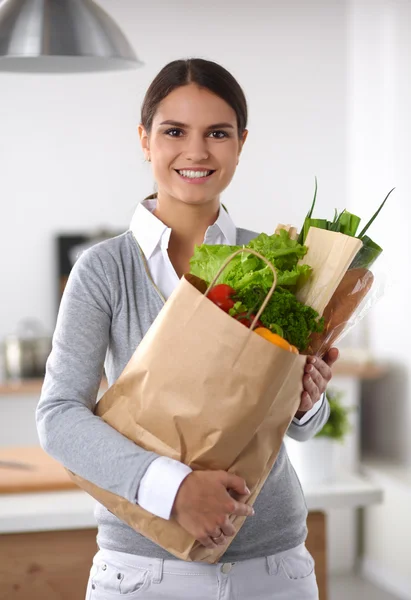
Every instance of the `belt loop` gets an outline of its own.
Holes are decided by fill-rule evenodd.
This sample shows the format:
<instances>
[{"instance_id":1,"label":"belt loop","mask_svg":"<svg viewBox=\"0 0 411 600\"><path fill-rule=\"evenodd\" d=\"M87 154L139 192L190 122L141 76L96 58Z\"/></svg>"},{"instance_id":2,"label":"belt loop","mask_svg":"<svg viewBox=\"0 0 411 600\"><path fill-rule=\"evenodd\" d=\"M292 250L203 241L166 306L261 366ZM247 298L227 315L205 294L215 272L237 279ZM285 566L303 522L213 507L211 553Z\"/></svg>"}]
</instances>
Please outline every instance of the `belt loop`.
<instances>
[{"instance_id":1,"label":"belt loop","mask_svg":"<svg viewBox=\"0 0 411 600\"><path fill-rule=\"evenodd\" d=\"M162 580L163 572L163 563L164 563L163 559L155 559L157 560L153 561L152 568L153 569L152 576L152 583L155 584L160 584Z\"/></svg>"}]
</instances>

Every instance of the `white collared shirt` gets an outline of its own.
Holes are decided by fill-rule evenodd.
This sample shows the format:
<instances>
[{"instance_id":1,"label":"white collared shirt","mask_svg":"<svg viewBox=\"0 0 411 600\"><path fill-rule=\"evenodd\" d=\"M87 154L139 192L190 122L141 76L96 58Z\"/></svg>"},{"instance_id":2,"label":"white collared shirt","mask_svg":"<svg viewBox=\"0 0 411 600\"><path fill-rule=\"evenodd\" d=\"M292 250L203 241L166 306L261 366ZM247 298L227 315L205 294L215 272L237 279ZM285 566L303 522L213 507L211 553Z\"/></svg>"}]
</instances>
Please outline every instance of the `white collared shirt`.
<instances>
[{"instance_id":1,"label":"white collared shirt","mask_svg":"<svg viewBox=\"0 0 411 600\"><path fill-rule=\"evenodd\" d=\"M168 247L172 230L163 223L153 214L157 203L156 199L148 199L139 204L133 216L130 226L132 232L146 258L151 277L166 300L177 286L179 280L168 254ZM188 466L167 457L160 457L151 463L141 481L137 495L137 503L146 510L165 519L169 519L177 492L182 482L192 471ZM207 229L204 239L205 244L214 245L219 244L236 245L237 229L231 218L225 210L221 208L216 222ZM312 409L306 412L302 419L293 419L297 424L302 425L312 417L322 406L322 398Z\"/></svg>"},{"instance_id":2,"label":"white collared shirt","mask_svg":"<svg viewBox=\"0 0 411 600\"><path fill-rule=\"evenodd\" d=\"M132 219L130 227L146 258L152 279L167 300L178 284L179 280L168 254L168 248L172 230L163 223L153 214L156 207L156 199L144 200L137 208ZM207 229L204 239L205 244L214 245L221 244L236 245L236 227L227 212L222 209L215 223Z\"/></svg>"}]
</instances>

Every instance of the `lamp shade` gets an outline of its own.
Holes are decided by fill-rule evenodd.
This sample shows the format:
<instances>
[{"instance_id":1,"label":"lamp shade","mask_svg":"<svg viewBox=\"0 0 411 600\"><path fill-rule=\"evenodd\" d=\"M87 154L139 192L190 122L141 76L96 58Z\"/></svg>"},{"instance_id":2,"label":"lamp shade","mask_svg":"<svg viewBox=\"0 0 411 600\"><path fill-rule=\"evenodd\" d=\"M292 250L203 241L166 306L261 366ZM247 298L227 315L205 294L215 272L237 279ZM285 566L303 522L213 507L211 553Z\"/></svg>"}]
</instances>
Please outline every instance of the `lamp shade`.
<instances>
[{"instance_id":1,"label":"lamp shade","mask_svg":"<svg viewBox=\"0 0 411 600\"><path fill-rule=\"evenodd\" d=\"M17 72L73 73L80 72L107 71L135 68L143 64L138 59L133 49L119 27L107 13L92 0L0 0L0 71Z\"/></svg>"}]
</instances>

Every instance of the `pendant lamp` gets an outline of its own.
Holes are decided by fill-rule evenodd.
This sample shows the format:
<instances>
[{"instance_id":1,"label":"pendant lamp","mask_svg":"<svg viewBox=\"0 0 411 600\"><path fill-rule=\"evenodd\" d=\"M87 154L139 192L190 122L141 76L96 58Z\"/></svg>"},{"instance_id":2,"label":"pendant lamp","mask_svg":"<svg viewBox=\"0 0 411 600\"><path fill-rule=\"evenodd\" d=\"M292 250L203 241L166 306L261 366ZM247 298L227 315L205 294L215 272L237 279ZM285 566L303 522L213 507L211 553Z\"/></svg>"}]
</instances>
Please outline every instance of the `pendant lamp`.
<instances>
[{"instance_id":1,"label":"pendant lamp","mask_svg":"<svg viewBox=\"0 0 411 600\"><path fill-rule=\"evenodd\" d=\"M132 47L119 27L107 13L92 0L0 0L0 72L71 73L122 70L136 68L143 64L137 57Z\"/></svg>"}]
</instances>

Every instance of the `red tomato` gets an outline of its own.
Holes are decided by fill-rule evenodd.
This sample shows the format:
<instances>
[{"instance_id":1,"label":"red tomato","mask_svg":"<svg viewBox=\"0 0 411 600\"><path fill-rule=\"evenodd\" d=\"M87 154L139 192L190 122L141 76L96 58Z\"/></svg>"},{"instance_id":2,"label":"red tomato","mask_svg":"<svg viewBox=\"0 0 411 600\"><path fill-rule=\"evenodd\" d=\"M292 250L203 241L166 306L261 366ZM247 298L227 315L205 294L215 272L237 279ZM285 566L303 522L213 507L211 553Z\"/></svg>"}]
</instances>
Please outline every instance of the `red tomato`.
<instances>
[{"instance_id":1,"label":"red tomato","mask_svg":"<svg viewBox=\"0 0 411 600\"><path fill-rule=\"evenodd\" d=\"M219 284L211 289L208 295L209 299L223 310L227 312L234 307L235 301L231 298L237 293L234 289L229 286L225 284Z\"/></svg>"},{"instance_id":2,"label":"red tomato","mask_svg":"<svg viewBox=\"0 0 411 600\"><path fill-rule=\"evenodd\" d=\"M249 315L248 313L241 313L239 314L234 316L234 318L247 327L250 328L255 318L254 314ZM256 327L264 327L264 326L259 319L256 324Z\"/></svg>"}]
</instances>

